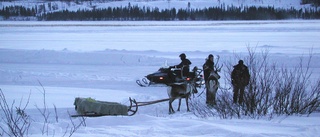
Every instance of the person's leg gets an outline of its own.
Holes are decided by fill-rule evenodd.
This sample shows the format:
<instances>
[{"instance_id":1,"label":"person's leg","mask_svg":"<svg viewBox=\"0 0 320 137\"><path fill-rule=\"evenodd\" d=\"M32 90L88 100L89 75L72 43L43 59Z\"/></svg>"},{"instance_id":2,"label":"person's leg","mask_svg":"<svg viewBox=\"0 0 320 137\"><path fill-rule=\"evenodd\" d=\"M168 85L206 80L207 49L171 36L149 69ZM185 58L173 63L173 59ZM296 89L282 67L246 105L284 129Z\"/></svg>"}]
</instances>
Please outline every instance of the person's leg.
<instances>
[{"instance_id":1,"label":"person's leg","mask_svg":"<svg viewBox=\"0 0 320 137\"><path fill-rule=\"evenodd\" d=\"M233 99L233 103L237 103L238 99L238 95L239 89L237 86L233 86L233 93L234 91Z\"/></svg>"},{"instance_id":2,"label":"person's leg","mask_svg":"<svg viewBox=\"0 0 320 137\"><path fill-rule=\"evenodd\" d=\"M206 93L206 104L209 104L210 102L210 94L208 88L209 90L209 85L208 81L205 81Z\"/></svg>"},{"instance_id":3,"label":"person's leg","mask_svg":"<svg viewBox=\"0 0 320 137\"><path fill-rule=\"evenodd\" d=\"M244 92L244 88L246 87L240 87L240 91L239 100L239 104L242 104L243 100Z\"/></svg>"}]
</instances>

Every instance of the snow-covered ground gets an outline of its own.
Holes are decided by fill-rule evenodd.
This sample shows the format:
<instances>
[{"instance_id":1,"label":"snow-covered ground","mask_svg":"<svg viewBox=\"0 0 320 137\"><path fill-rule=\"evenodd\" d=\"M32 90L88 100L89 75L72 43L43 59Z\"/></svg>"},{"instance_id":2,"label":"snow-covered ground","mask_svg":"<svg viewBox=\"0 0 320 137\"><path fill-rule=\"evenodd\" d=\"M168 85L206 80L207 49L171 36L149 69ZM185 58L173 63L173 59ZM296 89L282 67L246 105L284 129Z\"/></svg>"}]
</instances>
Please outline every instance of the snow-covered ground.
<instances>
[{"instance_id":1,"label":"snow-covered ground","mask_svg":"<svg viewBox=\"0 0 320 137\"><path fill-rule=\"evenodd\" d=\"M316 45L320 42L319 36L320 26L320 20L310 20L306 21L300 20L293 20L291 21L285 20L283 21L191 21L166 21L162 22L142 21L123 22L119 21L101 22L30 22L16 22L4 21L0 22L1 32L1 47L13 49L40 49L61 50L65 49L75 51L100 51L108 49L127 50L152 50L168 52L187 51L208 51L227 52L229 53L234 51L239 52L247 51L247 46L256 47L261 51L261 48L270 47L272 53L285 53L291 50L290 53L305 54L312 48L315 52L319 52L320 48Z\"/></svg>"},{"instance_id":2,"label":"snow-covered ground","mask_svg":"<svg viewBox=\"0 0 320 137\"><path fill-rule=\"evenodd\" d=\"M75 114L73 103L75 97L90 97L97 100L117 102L124 104L129 104L128 98L132 97L138 101L149 101L167 98L166 87L139 87L134 81L155 71L167 61L169 65L174 65L179 63L178 55L182 52L186 53L193 66L201 66L208 54L220 55L221 62L228 61L236 64L238 55L243 58L248 55L246 47L255 48L257 53L268 47L271 60L289 67L294 67L299 62L299 58L307 59L311 49L314 54L310 66L314 73L313 78L318 80L320 72L320 49L319 45L320 30L319 21L314 20L304 21L257 21L193 22L0 22L0 87L10 105L14 100L17 107L20 101L25 104L30 93L30 102L25 112L34 120L29 130L29 136L69 136L69 131L72 126L68 113ZM217 117L201 118L197 117L191 112L186 112L186 105L182 102L182 110L171 115L168 114L168 101L148 106L140 107L137 114L133 116L110 116L90 118L86 118L86 127L82 126L72 135L77 137L98 136L131 136L213 136L258 137L275 136L314 137L320 135L320 113L315 113L308 116L282 116L271 119L265 118L257 120L249 119L221 119ZM48 126L48 133L42 134L43 118L37 108L43 108L43 94L45 90L46 104L50 112L50 118ZM57 108L58 122L55 118L54 104ZM204 96L196 97L192 98L205 100ZM78 122L78 118L72 118L73 121ZM2 118L0 124L4 125ZM222 80L226 77L222 75Z\"/></svg>"}]
</instances>

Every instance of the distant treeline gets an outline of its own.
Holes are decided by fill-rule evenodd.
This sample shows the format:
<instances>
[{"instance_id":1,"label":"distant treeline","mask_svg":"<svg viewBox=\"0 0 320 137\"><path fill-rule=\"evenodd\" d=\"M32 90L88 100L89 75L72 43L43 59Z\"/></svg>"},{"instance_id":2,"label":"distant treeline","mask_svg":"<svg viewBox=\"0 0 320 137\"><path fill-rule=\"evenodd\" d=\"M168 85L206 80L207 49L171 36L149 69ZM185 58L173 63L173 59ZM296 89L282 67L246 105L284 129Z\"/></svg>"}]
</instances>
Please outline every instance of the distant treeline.
<instances>
[{"instance_id":1,"label":"distant treeline","mask_svg":"<svg viewBox=\"0 0 320 137\"><path fill-rule=\"evenodd\" d=\"M58 1L63 2L75 2L77 3L90 1L93 2L91 1L105 2L120 1L124 1L122 0L43 0L41 1L48 2ZM314 6L319 6L320 4L320 0L300 0L300 3L303 4L310 4ZM22 0L0 0L0 2L9 2L20 1ZM171 0L166 0L169 1Z\"/></svg>"},{"instance_id":2,"label":"distant treeline","mask_svg":"<svg viewBox=\"0 0 320 137\"><path fill-rule=\"evenodd\" d=\"M23 16L21 17L30 16L36 16L36 8L26 8L22 6L6 6L8 7L3 7L0 11L0 16L2 16L6 18L9 18L11 16Z\"/></svg>"},{"instance_id":3,"label":"distant treeline","mask_svg":"<svg viewBox=\"0 0 320 137\"><path fill-rule=\"evenodd\" d=\"M320 4L320 0L301 0L301 2L299 3L304 4L311 4L315 6L319 6Z\"/></svg>"},{"instance_id":4,"label":"distant treeline","mask_svg":"<svg viewBox=\"0 0 320 137\"><path fill-rule=\"evenodd\" d=\"M117 1L123 1L121 0L41 0L44 1L50 2L53 1L70 2L79 2L94 1L104 2ZM320 4L320 0L300 0L300 3L303 4L311 4L317 6L319 6ZM0 2L9 2L20 1L22 0L0 0Z\"/></svg>"},{"instance_id":5,"label":"distant treeline","mask_svg":"<svg viewBox=\"0 0 320 137\"><path fill-rule=\"evenodd\" d=\"M261 7L249 6L245 7L227 6L221 5L221 6L205 8L201 9L194 9L190 8L180 9L173 8L169 9L164 9L144 7L133 6L127 5L129 6L121 7L111 7L99 9L94 9L90 10L86 9L74 11L65 10L52 12L39 12L39 10L44 10L37 8L27 8L20 6L14 6L6 7L0 10L0 16L2 16L6 19L12 16L33 16L40 20L49 21L60 20L64 21L69 20L88 21L105 20L121 20L125 21L144 20L159 20L163 21L170 20L271 20L294 19L320 19L320 10L317 10L317 8L301 9L298 10L293 8L287 9L283 8L265 7Z\"/></svg>"}]
</instances>

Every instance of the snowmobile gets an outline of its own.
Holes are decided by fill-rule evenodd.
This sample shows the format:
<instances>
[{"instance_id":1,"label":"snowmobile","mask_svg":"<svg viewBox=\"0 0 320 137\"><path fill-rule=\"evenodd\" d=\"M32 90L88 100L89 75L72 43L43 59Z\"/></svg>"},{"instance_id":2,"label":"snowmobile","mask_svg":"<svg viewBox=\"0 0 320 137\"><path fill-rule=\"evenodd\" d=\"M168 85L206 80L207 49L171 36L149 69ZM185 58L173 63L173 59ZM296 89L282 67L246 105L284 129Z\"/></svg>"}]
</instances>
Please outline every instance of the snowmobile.
<instances>
[{"instance_id":1,"label":"snowmobile","mask_svg":"<svg viewBox=\"0 0 320 137\"><path fill-rule=\"evenodd\" d=\"M203 76L201 75L202 71L203 70L196 68L198 67L194 67L192 71L188 73L188 76L183 76L182 71L180 68L165 67L161 67L159 70L153 73L149 74L140 80L136 80L136 82L139 86L144 87L154 85L163 85L167 86L172 84L175 83L187 81L191 80L195 80L196 82L196 86L199 87L204 84L203 80Z\"/></svg>"}]
</instances>

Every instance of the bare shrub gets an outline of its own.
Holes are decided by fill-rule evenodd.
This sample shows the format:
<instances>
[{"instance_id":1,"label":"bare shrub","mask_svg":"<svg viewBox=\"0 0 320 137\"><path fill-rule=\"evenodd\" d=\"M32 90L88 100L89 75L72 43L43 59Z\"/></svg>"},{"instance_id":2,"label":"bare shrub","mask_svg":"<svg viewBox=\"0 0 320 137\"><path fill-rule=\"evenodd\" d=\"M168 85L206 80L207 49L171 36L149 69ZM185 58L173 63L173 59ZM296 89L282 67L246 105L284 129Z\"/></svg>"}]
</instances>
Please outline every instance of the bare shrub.
<instances>
[{"instance_id":1,"label":"bare shrub","mask_svg":"<svg viewBox=\"0 0 320 137\"><path fill-rule=\"evenodd\" d=\"M203 118L212 117L216 115L216 113L214 109L210 109L210 107L208 107L204 100L205 100L207 99L203 96L197 96L199 97L195 97L190 100L189 105L190 103L190 108L194 115L197 115L195 116Z\"/></svg>"},{"instance_id":2,"label":"bare shrub","mask_svg":"<svg viewBox=\"0 0 320 137\"><path fill-rule=\"evenodd\" d=\"M27 100L25 104L23 106L22 98L18 106L15 106L15 101L13 101L11 105L8 103L1 89L0 90L0 104L1 112L0 110L1 115L0 128L0 135L3 136L3 135L15 137L19 137L28 136L29 134L29 129L35 121L33 120L32 120L31 116L26 113L26 109L29 104L30 97L30 93ZM54 111L55 116L51 116L51 111L48 109L46 101L46 91L39 81L42 88L41 92L43 96L43 107L41 108L36 105L36 107L41 116L42 116L43 120L41 131L42 135L51 136L55 136L54 130L53 132L52 130L52 134L49 134L50 126L55 123L49 120L52 117L54 117L55 121L58 122L58 115L57 110L55 104L54 107ZM64 136L68 135L70 137L82 126L86 126L84 117L76 118L80 121L79 122L75 122L71 117L71 116L68 111L68 114L70 118L71 126L68 124L65 130Z\"/></svg>"},{"instance_id":3,"label":"bare shrub","mask_svg":"<svg viewBox=\"0 0 320 137\"><path fill-rule=\"evenodd\" d=\"M304 67L304 62L301 57L299 64L294 69L282 68L280 75L281 79L277 79L275 87L275 93L273 109L274 113L279 115L282 114L292 115L293 114L310 114L315 111L319 107L320 99L320 86L319 79L315 82L313 82L309 79L312 74L310 70L310 63L312 58L312 54L310 54L306 64Z\"/></svg>"},{"instance_id":4,"label":"bare shrub","mask_svg":"<svg viewBox=\"0 0 320 137\"><path fill-rule=\"evenodd\" d=\"M42 93L43 97L43 104L42 108L39 108L38 105L35 105L37 109L41 115L43 119L43 123L41 131L43 136L45 133L48 137L49 131L48 132L49 128L49 118L51 113L48 111L48 107L46 101L46 91L42 84L40 84L42 83L38 81L42 88L42 91L39 91Z\"/></svg>"},{"instance_id":5,"label":"bare shrub","mask_svg":"<svg viewBox=\"0 0 320 137\"><path fill-rule=\"evenodd\" d=\"M221 89L218 95L220 97L217 100L217 105L213 107L216 111L218 114L220 118L224 119L231 118L235 117L240 118L241 116L239 107L233 104L233 94L229 91L225 89Z\"/></svg>"},{"instance_id":6,"label":"bare shrub","mask_svg":"<svg viewBox=\"0 0 320 137\"><path fill-rule=\"evenodd\" d=\"M220 87L217 96L217 105L213 107L204 107L203 105L196 109L196 113L198 117L218 116L223 119L230 118L243 118L241 117L258 118L268 116L271 118L275 115L310 114L318 110L320 105L320 79L313 81L309 80L312 73L310 69L310 65L312 57L312 53L311 52L307 61L304 61L302 57L301 57L298 64L293 68L289 68L285 66L280 66L273 62L269 58L269 51L266 49L260 53L256 53L256 50L248 47L248 56L240 58L239 54L234 57L233 62L242 58L248 67L251 75L249 84L245 89L244 101L243 104L233 104L232 97L232 90ZM233 67L232 61L224 63L225 69L226 86L231 84L231 80L230 75L232 71ZM192 102L196 104L202 104L198 102ZM205 109L211 109L209 110L203 110Z\"/></svg>"},{"instance_id":7,"label":"bare shrub","mask_svg":"<svg viewBox=\"0 0 320 137\"><path fill-rule=\"evenodd\" d=\"M22 98L21 100L18 107L15 107L15 100L10 106L8 103L1 89L0 90L0 104L1 110L3 114L1 118L1 121L3 121L4 125L0 125L0 128L3 134L4 135L18 137L23 137L24 135L28 135L28 131L30 127L32 121L29 115L27 114L26 114L25 110L28 105L30 96L30 93L28 99L28 100L24 106L22 106Z\"/></svg>"},{"instance_id":8,"label":"bare shrub","mask_svg":"<svg viewBox=\"0 0 320 137\"><path fill-rule=\"evenodd\" d=\"M253 50L249 48L248 47L249 54L248 61L247 59L248 66L250 73L251 76L249 84L246 88L245 100L243 106L244 104L244 115L247 115L251 117L258 117L267 115L269 110L272 106L273 99L273 95L272 95L274 87L277 77L276 64L274 63L270 63L268 50L263 51L259 54L258 54Z\"/></svg>"},{"instance_id":9,"label":"bare shrub","mask_svg":"<svg viewBox=\"0 0 320 137\"><path fill-rule=\"evenodd\" d=\"M69 137L70 137L82 126L86 126L86 121L85 117L80 117L78 120L80 121L77 123L76 124L72 118L71 119L71 115L68 111L69 118L72 126L70 126L70 129L69 126L70 125L69 123L64 134L64 136L67 134L68 130L69 130Z\"/></svg>"}]
</instances>

